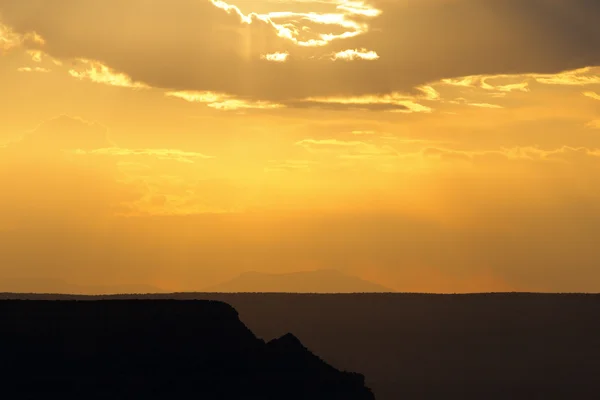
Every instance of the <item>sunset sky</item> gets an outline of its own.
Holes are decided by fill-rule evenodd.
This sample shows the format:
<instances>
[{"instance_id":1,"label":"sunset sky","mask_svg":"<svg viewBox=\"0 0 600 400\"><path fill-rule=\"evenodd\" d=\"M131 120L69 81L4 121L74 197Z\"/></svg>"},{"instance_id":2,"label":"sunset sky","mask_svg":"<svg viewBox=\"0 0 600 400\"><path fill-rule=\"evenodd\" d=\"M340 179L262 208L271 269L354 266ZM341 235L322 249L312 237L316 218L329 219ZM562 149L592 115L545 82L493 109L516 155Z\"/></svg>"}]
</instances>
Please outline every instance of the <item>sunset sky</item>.
<instances>
[{"instance_id":1,"label":"sunset sky","mask_svg":"<svg viewBox=\"0 0 600 400\"><path fill-rule=\"evenodd\" d=\"M273 273L336 269L399 291L450 292L516 291L600 291L600 2L594 0L105 0L0 0L0 281L58 279L81 285L149 284L167 290L200 290L249 271Z\"/></svg>"}]
</instances>

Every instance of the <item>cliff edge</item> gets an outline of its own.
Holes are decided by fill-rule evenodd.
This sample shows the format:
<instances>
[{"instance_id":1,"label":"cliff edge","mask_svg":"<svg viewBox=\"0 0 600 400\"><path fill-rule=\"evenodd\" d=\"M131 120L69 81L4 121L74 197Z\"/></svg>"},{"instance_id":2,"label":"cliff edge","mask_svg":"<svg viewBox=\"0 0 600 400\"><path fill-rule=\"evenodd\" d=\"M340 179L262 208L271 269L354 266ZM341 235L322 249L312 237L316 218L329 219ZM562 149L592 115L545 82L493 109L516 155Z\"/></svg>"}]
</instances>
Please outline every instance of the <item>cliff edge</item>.
<instances>
[{"instance_id":1,"label":"cliff edge","mask_svg":"<svg viewBox=\"0 0 600 400\"><path fill-rule=\"evenodd\" d=\"M0 366L4 394L10 394L7 398L166 399L200 398L229 400L257 399L374 400L374 395L364 385L364 377L359 374L338 371L311 353L291 334L267 343L257 337L241 322L235 309L225 303L213 301L127 300L111 301L0 301L0 352L2 359Z\"/></svg>"}]
</instances>

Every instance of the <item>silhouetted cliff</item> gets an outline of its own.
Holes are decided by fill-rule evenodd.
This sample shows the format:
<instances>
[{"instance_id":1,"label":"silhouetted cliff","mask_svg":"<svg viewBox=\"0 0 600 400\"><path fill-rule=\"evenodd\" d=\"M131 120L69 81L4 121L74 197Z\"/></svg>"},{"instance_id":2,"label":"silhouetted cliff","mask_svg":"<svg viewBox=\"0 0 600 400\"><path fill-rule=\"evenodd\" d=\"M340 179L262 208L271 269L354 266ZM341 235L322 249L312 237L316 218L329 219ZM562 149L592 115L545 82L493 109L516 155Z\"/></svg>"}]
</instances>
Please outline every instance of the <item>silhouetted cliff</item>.
<instances>
[{"instance_id":1,"label":"silhouetted cliff","mask_svg":"<svg viewBox=\"0 0 600 400\"><path fill-rule=\"evenodd\" d=\"M186 398L209 399L273 399L374 400L371 390L365 388L363 375L338 371L311 353L291 334L267 343L257 338L239 319L236 310L224 303L211 301L135 301L0 301L0 372L3 382L2 392L10 398L72 399L179 399Z\"/></svg>"},{"instance_id":2,"label":"silhouetted cliff","mask_svg":"<svg viewBox=\"0 0 600 400\"><path fill-rule=\"evenodd\" d=\"M378 400L421 399L503 400L508 399L596 399L600 389L600 294L557 294L501 293L458 295L409 294L363 294L341 295L184 293L149 295L89 296L0 294L0 299L62 299L79 300L148 298L161 299L174 298L182 300L203 299L223 301L234 306L243 322L258 336L267 340L280 337L279 341L270 342L270 346L284 345L290 350L299 348L294 337L282 336L291 331L309 348L331 365L340 369L365 373L367 384Z\"/></svg>"}]
</instances>

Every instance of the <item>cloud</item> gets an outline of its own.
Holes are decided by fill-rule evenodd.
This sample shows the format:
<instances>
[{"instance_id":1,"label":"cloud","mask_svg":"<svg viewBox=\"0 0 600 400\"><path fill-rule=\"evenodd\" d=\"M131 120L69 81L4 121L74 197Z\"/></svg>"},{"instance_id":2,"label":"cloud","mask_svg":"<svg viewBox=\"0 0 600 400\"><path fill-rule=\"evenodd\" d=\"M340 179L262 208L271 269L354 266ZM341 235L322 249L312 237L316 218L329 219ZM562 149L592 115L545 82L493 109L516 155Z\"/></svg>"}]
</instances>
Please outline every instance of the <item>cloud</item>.
<instances>
[{"instance_id":1,"label":"cloud","mask_svg":"<svg viewBox=\"0 0 600 400\"><path fill-rule=\"evenodd\" d=\"M536 80L541 83L551 85L583 86L595 84L600 84L600 67L588 67L566 71L555 74L536 74L530 75Z\"/></svg>"},{"instance_id":2,"label":"cloud","mask_svg":"<svg viewBox=\"0 0 600 400\"><path fill-rule=\"evenodd\" d=\"M275 109L284 107L284 105L270 102L266 101L249 101L238 99L225 99L222 101L210 103L209 102L208 106L219 110L227 111L245 109Z\"/></svg>"},{"instance_id":3,"label":"cloud","mask_svg":"<svg viewBox=\"0 0 600 400\"><path fill-rule=\"evenodd\" d=\"M26 53L30 56L31 56L32 61L39 63L43 62L42 61L43 52L39 50L27 50Z\"/></svg>"},{"instance_id":4,"label":"cloud","mask_svg":"<svg viewBox=\"0 0 600 400\"><path fill-rule=\"evenodd\" d=\"M295 143L296 145L304 148L311 153L329 153L341 158L360 158L383 157L398 157L398 152L389 145L379 145L362 141L353 140L349 141L334 139L304 139Z\"/></svg>"},{"instance_id":5,"label":"cloud","mask_svg":"<svg viewBox=\"0 0 600 400\"><path fill-rule=\"evenodd\" d=\"M521 92L530 92L528 79L538 76L540 75L533 76L525 74L506 75L501 74L499 75L489 75L467 76L443 79L440 81L435 83L435 85L446 86L453 86L461 88L480 88L489 91L494 91L502 93ZM508 81L518 80L518 82L505 83L503 84L490 82L493 81L497 81L500 80ZM556 75L544 75L549 78Z\"/></svg>"},{"instance_id":6,"label":"cloud","mask_svg":"<svg viewBox=\"0 0 600 400\"><path fill-rule=\"evenodd\" d=\"M114 147L108 148L100 148L87 151L79 149L73 151L74 154L81 155L102 155L118 157L141 157L139 156L152 157L161 160L171 160L184 163L193 163L199 160L204 160L213 158L215 157L196 152L183 151L176 149L133 149Z\"/></svg>"},{"instance_id":7,"label":"cloud","mask_svg":"<svg viewBox=\"0 0 600 400\"><path fill-rule=\"evenodd\" d=\"M217 102L222 101L223 98L227 97L227 95L211 92L179 91L177 92L167 92L166 95L168 97L173 97L177 98L182 99L189 102L208 103L213 103Z\"/></svg>"},{"instance_id":8,"label":"cloud","mask_svg":"<svg viewBox=\"0 0 600 400\"><path fill-rule=\"evenodd\" d=\"M338 3L337 8L352 15L358 15L368 17L376 17L380 15L382 11L370 5L368 1L352 0L342 0L336 2Z\"/></svg>"},{"instance_id":9,"label":"cloud","mask_svg":"<svg viewBox=\"0 0 600 400\"><path fill-rule=\"evenodd\" d=\"M293 172L309 172L316 162L311 160L285 160L281 161L275 160L270 160L267 165L263 170L268 173Z\"/></svg>"},{"instance_id":10,"label":"cloud","mask_svg":"<svg viewBox=\"0 0 600 400\"><path fill-rule=\"evenodd\" d=\"M7 52L15 48L20 46L22 42L22 37L7 26L0 24L0 51Z\"/></svg>"},{"instance_id":11,"label":"cloud","mask_svg":"<svg viewBox=\"0 0 600 400\"><path fill-rule=\"evenodd\" d=\"M304 139L295 143L297 145L307 147L311 147L313 146L330 148L331 147L336 148L341 147L345 147L366 146L367 144L363 142L359 141L345 141L334 139Z\"/></svg>"},{"instance_id":12,"label":"cloud","mask_svg":"<svg viewBox=\"0 0 600 400\"><path fill-rule=\"evenodd\" d=\"M40 67L20 67L16 70L19 72L37 72L46 73L51 72L51 70L46 68Z\"/></svg>"},{"instance_id":13,"label":"cloud","mask_svg":"<svg viewBox=\"0 0 600 400\"><path fill-rule=\"evenodd\" d=\"M35 32L16 33L11 27L4 25L0 20L0 55L7 53L12 50L20 47L24 44L32 44L38 46L42 46L45 44L45 40L40 35ZM37 62L41 61L41 52L35 50L31 50L27 53Z\"/></svg>"},{"instance_id":14,"label":"cloud","mask_svg":"<svg viewBox=\"0 0 600 400\"><path fill-rule=\"evenodd\" d=\"M555 0L546 2L515 0L400 1L336 2L319 4L319 11L311 11L311 3L289 4L290 9L306 7L306 11L267 12L242 14L239 9L220 3L161 0L152 2L152 13L139 13L149 5L144 0L130 0L124 9L116 0L66 0L59 2L48 0L0 0L0 9L4 23L19 35L35 31L45 39L45 53L62 60L81 59L94 60L131 79L98 78L107 82L119 82L127 87L136 82L172 91L216 92L247 100L281 103L312 97L355 97L388 93L416 92L415 88L441 79L465 76L487 76L533 74L539 82L550 84L588 84L598 78L575 76L552 77L561 71L576 70L600 64L600 4L591 0ZM335 62L322 58L328 54L363 48L375 52L380 58L373 63ZM295 54L284 63L266 63L260 56L277 52ZM523 90L523 87L498 85L485 81L500 93ZM85 71L77 71L77 76L92 79ZM106 76L98 66L96 76ZM237 2L240 6L249 7L248 3ZM131 35L132 25L137 34Z\"/></svg>"},{"instance_id":15,"label":"cloud","mask_svg":"<svg viewBox=\"0 0 600 400\"><path fill-rule=\"evenodd\" d=\"M419 97L405 95L398 93L392 93L384 95L370 95L350 97L310 97L300 102L292 103L297 106L316 107L335 109L358 109L388 111L410 113L420 112L421 113L429 113L433 110L429 107L418 103ZM431 94L427 94L429 100Z\"/></svg>"},{"instance_id":16,"label":"cloud","mask_svg":"<svg viewBox=\"0 0 600 400\"><path fill-rule=\"evenodd\" d=\"M274 62L285 62L290 54L287 52L276 52L274 53L267 54L265 55L261 55L261 59Z\"/></svg>"},{"instance_id":17,"label":"cloud","mask_svg":"<svg viewBox=\"0 0 600 400\"><path fill-rule=\"evenodd\" d=\"M123 87L137 89L143 89L148 88L148 85L140 82L134 82L130 77L123 73L118 72L99 62L84 59L80 59L76 62L82 65L71 69L68 71L71 76L80 80L89 80L95 83L99 83L119 87Z\"/></svg>"},{"instance_id":18,"label":"cloud","mask_svg":"<svg viewBox=\"0 0 600 400\"><path fill-rule=\"evenodd\" d=\"M205 103L209 107L219 110L226 111L250 109L275 109L285 107L283 104L273 103L266 101L256 101L234 98L225 94L210 92L196 92L180 91L178 92L167 92L164 94L168 97L178 98L193 103Z\"/></svg>"},{"instance_id":19,"label":"cloud","mask_svg":"<svg viewBox=\"0 0 600 400\"><path fill-rule=\"evenodd\" d=\"M237 15L242 23L251 24L256 20L267 24L274 29L276 36L301 47L320 47L328 45L332 41L354 37L368 32L368 24L352 17L373 18L381 14L381 11L374 8L362 1L351 1L343 0L329 2L337 12L320 13L314 12L303 12L281 11L261 13L252 12L245 15L236 5L220 0L210 0L212 4L230 14ZM338 27L338 33L331 33L332 27ZM327 27L327 33L320 31L322 27ZM288 2L291 6L294 2Z\"/></svg>"},{"instance_id":20,"label":"cloud","mask_svg":"<svg viewBox=\"0 0 600 400\"><path fill-rule=\"evenodd\" d=\"M515 91L526 92L530 91L528 82L523 82L507 84L503 85L502 84L492 85L488 81L494 77L482 77L480 82L482 83L480 87L486 90L496 91L504 93L509 93Z\"/></svg>"},{"instance_id":21,"label":"cloud","mask_svg":"<svg viewBox=\"0 0 600 400\"><path fill-rule=\"evenodd\" d=\"M115 163L70 157L63 151L67 149L85 149L89 151L112 144L107 135L107 129L100 124L69 116L62 116L46 121L0 149L0 190L3 194L0 199L0 218L11 225L27 220L35 220L42 225L46 222L67 223L83 216L90 219L114 213L125 203L134 199L138 196L136 189L121 182L122 175Z\"/></svg>"},{"instance_id":22,"label":"cloud","mask_svg":"<svg viewBox=\"0 0 600 400\"><path fill-rule=\"evenodd\" d=\"M200 161L206 161L216 158L199 152L177 149L155 148L135 149L120 147L110 140L107 128L96 122L92 122L76 117L63 115L45 121L19 138L0 147L0 214L0 219L11 227L18 226L23 221L38 218L40 223L46 220L63 221L86 217L79 222L86 224L101 218L106 218L118 215L136 215L149 212L155 213L209 212L210 208L193 202L199 195L194 188L189 187L197 178ZM166 202L161 207L150 199L156 196L166 196ZM174 183L165 186L166 181ZM174 177L164 177L170 173Z\"/></svg>"},{"instance_id":23,"label":"cloud","mask_svg":"<svg viewBox=\"0 0 600 400\"><path fill-rule=\"evenodd\" d=\"M344 2L336 7L338 12L334 13L298 12L269 12L258 17L263 20L268 21L276 30L278 36L288 40L301 47L321 47L326 46L331 42L360 36L368 32L369 25L363 21L352 18L358 16L362 18L374 18L382 12L370 7L362 2L356 2L352 5L348 2ZM326 26L329 30L331 26L337 27L339 31L334 33L313 32L313 26L318 30L319 26Z\"/></svg>"},{"instance_id":24,"label":"cloud","mask_svg":"<svg viewBox=\"0 0 600 400\"><path fill-rule=\"evenodd\" d=\"M356 135L374 135L376 132L372 130L353 130L351 133L351 134Z\"/></svg>"},{"instance_id":25,"label":"cloud","mask_svg":"<svg viewBox=\"0 0 600 400\"><path fill-rule=\"evenodd\" d=\"M600 129L600 120L596 120L589 122L586 126L593 129Z\"/></svg>"},{"instance_id":26,"label":"cloud","mask_svg":"<svg viewBox=\"0 0 600 400\"><path fill-rule=\"evenodd\" d=\"M451 142L446 141L436 140L424 139L410 138L386 135L379 138L388 141L393 141L398 144L405 145L422 145L443 144L447 144Z\"/></svg>"},{"instance_id":27,"label":"cloud","mask_svg":"<svg viewBox=\"0 0 600 400\"><path fill-rule=\"evenodd\" d=\"M522 147L503 148L495 150L468 151L434 147L426 147L419 152L424 157L428 158L430 157L448 160L465 160L477 162L520 160L542 162L554 162L577 163L583 162L589 160L596 162L600 159L600 149L595 149L583 147L579 147L563 146L559 148L549 149L543 149L538 147L528 146L520 146Z\"/></svg>"},{"instance_id":28,"label":"cloud","mask_svg":"<svg viewBox=\"0 0 600 400\"><path fill-rule=\"evenodd\" d=\"M481 75L464 76L452 78L447 78L432 84L439 86L452 86L462 88L479 88L490 91L494 91L502 93L521 92L530 92L530 81L536 82L540 84L559 86L587 86L600 84L600 67L586 67L570 70L561 71L556 73L542 74L529 73L517 74ZM503 81L509 83L495 83L491 82Z\"/></svg>"},{"instance_id":29,"label":"cloud","mask_svg":"<svg viewBox=\"0 0 600 400\"><path fill-rule=\"evenodd\" d=\"M472 102L462 97L460 97L453 100L452 100L446 102L451 104L458 105L466 105L472 107L482 108L487 109L501 109L505 107L500 106L500 105L482 102Z\"/></svg>"},{"instance_id":30,"label":"cloud","mask_svg":"<svg viewBox=\"0 0 600 400\"><path fill-rule=\"evenodd\" d=\"M255 14L244 15L240 9L236 6L225 1L221 0L209 0L214 6L225 11L228 14L233 14L238 16L241 22L248 24L251 24L254 17L258 16Z\"/></svg>"},{"instance_id":31,"label":"cloud","mask_svg":"<svg viewBox=\"0 0 600 400\"><path fill-rule=\"evenodd\" d=\"M288 103L290 107L300 108L317 109L336 111L384 111L388 112L397 111L409 113L411 112L406 105L402 104L390 103L383 102L351 101L354 99L335 98L337 99L317 98L311 98L306 100L293 102Z\"/></svg>"},{"instance_id":32,"label":"cloud","mask_svg":"<svg viewBox=\"0 0 600 400\"><path fill-rule=\"evenodd\" d=\"M350 49L334 53L331 58L335 61L338 60L348 61L359 60L368 60L370 61L380 59L377 53L373 51L369 51L366 49Z\"/></svg>"},{"instance_id":33,"label":"cloud","mask_svg":"<svg viewBox=\"0 0 600 400\"><path fill-rule=\"evenodd\" d=\"M57 154L63 150L72 150L76 149L89 150L112 146L113 144L108 137L108 129L97 122L90 122L77 117L62 115L43 122L34 129L28 132L19 139L8 144L6 149L21 152L41 154Z\"/></svg>"},{"instance_id":34,"label":"cloud","mask_svg":"<svg viewBox=\"0 0 600 400\"><path fill-rule=\"evenodd\" d=\"M438 82L429 83L433 87L438 87L442 89L446 87L452 87L460 90L460 93L464 93L480 95L490 93L492 97L499 98L504 98L509 94L516 92L522 92L526 93L530 92L530 81L534 79L527 74L521 75L505 75L487 76L483 75L477 76L469 76L444 79ZM448 102L452 104L463 104L476 107L485 108L503 108L502 106L483 102L471 102L464 98L460 98ZM471 93L466 91L471 89Z\"/></svg>"},{"instance_id":35,"label":"cloud","mask_svg":"<svg viewBox=\"0 0 600 400\"><path fill-rule=\"evenodd\" d=\"M430 85L425 85L427 86L421 86L416 89L420 91L425 95L424 99L427 100L436 101L434 100L439 100L441 97L440 93L432 86Z\"/></svg>"},{"instance_id":36,"label":"cloud","mask_svg":"<svg viewBox=\"0 0 600 400\"><path fill-rule=\"evenodd\" d=\"M467 104L474 107L483 108L495 109L499 109L503 108L502 106L494 104L486 103L469 103Z\"/></svg>"},{"instance_id":37,"label":"cloud","mask_svg":"<svg viewBox=\"0 0 600 400\"><path fill-rule=\"evenodd\" d=\"M600 100L600 94L596 93L597 92L593 92L589 91L591 92L583 92L584 96L591 98L591 99Z\"/></svg>"}]
</instances>

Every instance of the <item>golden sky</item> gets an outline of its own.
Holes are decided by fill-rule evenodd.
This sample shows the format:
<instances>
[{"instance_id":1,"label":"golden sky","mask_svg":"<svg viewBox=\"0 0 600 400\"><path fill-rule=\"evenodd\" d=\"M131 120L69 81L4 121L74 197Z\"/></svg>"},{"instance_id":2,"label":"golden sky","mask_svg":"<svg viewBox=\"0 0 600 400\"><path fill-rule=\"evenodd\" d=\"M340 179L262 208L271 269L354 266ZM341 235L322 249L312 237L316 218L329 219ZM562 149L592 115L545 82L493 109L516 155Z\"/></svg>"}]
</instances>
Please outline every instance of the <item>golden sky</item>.
<instances>
[{"instance_id":1,"label":"golden sky","mask_svg":"<svg viewBox=\"0 0 600 400\"><path fill-rule=\"evenodd\" d=\"M248 271L277 272L337 269L400 291L455 292L506 291L600 291L600 23L600 3L593 0L125 0L0 0L0 279L59 279L83 285L150 284L169 290L199 290Z\"/></svg>"}]
</instances>

